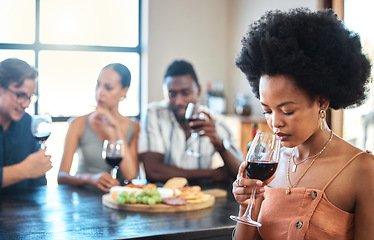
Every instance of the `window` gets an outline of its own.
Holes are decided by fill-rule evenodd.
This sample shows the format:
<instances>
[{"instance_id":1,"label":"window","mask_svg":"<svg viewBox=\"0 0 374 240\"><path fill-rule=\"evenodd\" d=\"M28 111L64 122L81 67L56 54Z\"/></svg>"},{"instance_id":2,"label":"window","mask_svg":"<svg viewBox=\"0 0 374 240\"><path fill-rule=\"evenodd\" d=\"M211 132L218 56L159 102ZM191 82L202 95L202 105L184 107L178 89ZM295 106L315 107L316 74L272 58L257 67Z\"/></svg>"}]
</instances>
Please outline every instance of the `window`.
<instances>
[{"instance_id":1,"label":"window","mask_svg":"<svg viewBox=\"0 0 374 240\"><path fill-rule=\"evenodd\" d=\"M47 142L47 153L52 155L52 163L54 167L46 174L48 185L53 187L57 186L57 175L62 155L65 135L68 127L66 120L72 117L86 114L93 110L96 104L95 99L95 90L97 78L100 70L107 64L117 62L124 64L129 68L132 76L131 84L125 100L120 103L119 110L123 115L132 116L139 116L140 112L140 15L140 0L33 0L0 0L0 61L10 57L17 57L38 68L39 72L38 85L38 101L26 110L29 114L50 114L54 120L52 133ZM77 162L73 160L72 173L76 172Z\"/></svg>"},{"instance_id":2,"label":"window","mask_svg":"<svg viewBox=\"0 0 374 240\"><path fill-rule=\"evenodd\" d=\"M374 83L371 83L369 87L370 91L364 104L357 108L344 110L344 114L343 137L358 147L363 148L361 149L374 151ZM345 6L344 19L348 28L360 34L362 44L365 52L372 62L374 56L374 34L371 28L371 16L374 3L370 0L345 0Z\"/></svg>"},{"instance_id":3,"label":"window","mask_svg":"<svg viewBox=\"0 0 374 240\"><path fill-rule=\"evenodd\" d=\"M70 117L85 114L91 111L95 105L95 91L96 81L100 70L109 63L120 62L128 67L132 75L132 82L126 98L120 105L120 112L125 115L132 116L138 116L140 112L140 85L139 81L140 67L139 24L140 0L64 0L1 0L0 5L0 54L0 61L10 57L17 57L37 67L39 71L38 92L38 102L26 110L31 114L50 114L57 121L64 121Z\"/></svg>"}]
</instances>

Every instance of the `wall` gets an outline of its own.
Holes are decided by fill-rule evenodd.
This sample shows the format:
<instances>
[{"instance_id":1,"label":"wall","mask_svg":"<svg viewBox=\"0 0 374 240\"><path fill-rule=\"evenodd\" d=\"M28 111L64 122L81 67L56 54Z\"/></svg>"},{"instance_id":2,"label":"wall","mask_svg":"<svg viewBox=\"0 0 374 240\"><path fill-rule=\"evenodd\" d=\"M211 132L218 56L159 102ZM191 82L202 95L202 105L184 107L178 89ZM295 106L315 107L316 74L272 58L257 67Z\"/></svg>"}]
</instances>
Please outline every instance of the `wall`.
<instances>
[{"instance_id":1,"label":"wall","mask_svg":"<svg viewBox=\"0 0 374 240\"><path fill-rule=\"evenodd\" d=\"M316 10L318 6L318 0L285 0L281 1L277 0L142 0L143 12L143 61L142 82L143 86L142 99L144 103L163 99L162 87L163 75L168 64L175 59L182 58L192 62L205 92L207 81L223 81L225 86L225 92L228 102L228 112L232 114L235 96L238 92L252 95L250 87L244 76L235 66L235 58L240 49L240 40L247 30L249 23L258 18L267 10L274 9L285 9L303 6ZM262 116L262 111L259 107L257 100L253 99L253 114Z\"/></svg>"}]
</instances>

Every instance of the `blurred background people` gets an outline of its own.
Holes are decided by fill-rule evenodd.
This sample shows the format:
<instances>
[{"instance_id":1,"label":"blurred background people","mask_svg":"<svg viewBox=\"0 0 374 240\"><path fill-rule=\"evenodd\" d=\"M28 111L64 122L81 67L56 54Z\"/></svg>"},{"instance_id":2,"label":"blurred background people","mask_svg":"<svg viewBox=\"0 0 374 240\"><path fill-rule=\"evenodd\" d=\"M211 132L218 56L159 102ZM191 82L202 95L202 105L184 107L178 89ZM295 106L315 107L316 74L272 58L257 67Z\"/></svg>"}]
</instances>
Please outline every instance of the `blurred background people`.
<instances>
[{"instance_id":1,"label":"blurred background people","mask_svg":"<svg viewBox=\"0 0 374 240\"><path fill-rule=\"evenodd\" d=\"M52 168L51 156L45 154L46 149L40 149L39 143L32 134L31 129L31 116L24 111L29 105L34 95L36 87L36 80L38 76L38 71L24 61L16 58L10 58L0 62L0 162L1 166L0 171L0 180L1 188L27 188L40 185L46 185L45 173Z\"/></svg>"},{"instance_id":2,"label":"blurred background people","mask_svg":"<svg viewBox=\"0 0 374 240\"><path fill-rule=\"evenodd\" d=\"M189 103L197 103L200 95L200 87L198 79L193 67L189 62L182 60L175 60L168 67L165 74L163 84L165 100L158 102L153 102L148 105L147 111L142 121L139 139L139 159L144 165L147 180L154 182L164 182L170 178L180 176L187 178L189 182L198 180L212 182L224 182L235 176L239 165L242 159L242 156L239 150L233 146L233 135L228 127L223 120L223 116L213 113L206 108L198 110L206 118L188 123L185 118L186 108ZM212 169L212 157L217 151L223 160L223 166ZM194 141L188 142L191 134L191 128L200 135ZM190 147L198 154L187 154L186 149Z\"/></svg>"},{"instance_id":3,"label":"blurred background people","mask_svg":"<svg viewBox=\"0 0 374 240\"><path fill-rule=\"evenodd\" d=\"M101 71L98 78L96 88L96 94L97 106L94 112L87 115L77 117L71 121L66 137L65 146L58 176L58 183L63 184L92 186L106 192L113 186L122 185L124 180L129 181L137 177L139 167L137 153L139 125L138 121L134 118L122 116L118 110L119 102L125 98L131 81L131 74L127 67L119 63L113 63L104 67ZM109 173L112 167L102 158L103 140L123 140L125 147L125 155L119 165L119 177L115 180ZM70 175L74 152L78 152L78 169L75 176Z\"/></svg>"}]
</instances>

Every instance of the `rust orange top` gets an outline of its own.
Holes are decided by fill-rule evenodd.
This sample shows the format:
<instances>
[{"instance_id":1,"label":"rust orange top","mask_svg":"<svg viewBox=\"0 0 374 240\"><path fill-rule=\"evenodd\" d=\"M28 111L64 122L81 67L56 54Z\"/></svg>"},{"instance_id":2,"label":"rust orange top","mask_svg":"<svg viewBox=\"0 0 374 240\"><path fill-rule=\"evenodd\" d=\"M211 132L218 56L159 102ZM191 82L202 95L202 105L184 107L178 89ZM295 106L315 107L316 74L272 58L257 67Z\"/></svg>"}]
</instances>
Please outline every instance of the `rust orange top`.
<instances>
[{"instance_id":1,"label":"rust orange top","mask_svg":"<svg viewBox=\"0 0 374 240\"><path fill-rule=\"evenodd\" d=\"M325 193L326 189L335 178L363 151L355 156L342 167L336 174L326 185L322 190L301 188L293 188L291 194L285 195L286 189L282 188L273 188L265 187L264 199L258 221L263 224L259 229L261 236L264 240L269 239L285 240L310 239L332 239L336 240L343 239L353 239L354 221L354 214L346 212L338 208L329 201Z\"/></svg>"}]
</instances>

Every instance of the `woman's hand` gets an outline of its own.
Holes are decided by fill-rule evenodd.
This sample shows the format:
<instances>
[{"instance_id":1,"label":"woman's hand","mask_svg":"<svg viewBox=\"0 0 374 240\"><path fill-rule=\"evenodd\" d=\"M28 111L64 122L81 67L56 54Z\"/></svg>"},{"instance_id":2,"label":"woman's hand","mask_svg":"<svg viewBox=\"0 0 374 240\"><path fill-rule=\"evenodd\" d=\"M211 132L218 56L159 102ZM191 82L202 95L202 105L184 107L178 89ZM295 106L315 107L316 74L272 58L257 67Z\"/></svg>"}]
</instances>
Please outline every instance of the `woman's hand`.
<instances>
[{"instance_id":1,"label":"woman's hand","mask_svg":"<svg viewBox=\"0 0 374 240\"><path fill-rule=\"evenodd\" d=\"M108 109L101 107L97 107L95 111L91 114L89 116L89 121L94 125L100 128L105 134L105 138L110 139L116 140L120 138L119 134L117 133L121 132L119 127L120 125L118 121L112 114Z\"/></svg>"},{"instance_id":2,"label":"woman's hand","mask_svg":"<svg viewBox=\"0 0 374 240\"><path fill-rule=\"evenodd\" d=\"M257 190L255 196L256 198L262 196L265 190L264 187L264 182L254 179L249 179L246 174L246 168L249 162L245 161L241 163L241 164L238 171L237 178L233 183L233 188L232 192L237 202L242 205L247 205L249 199L252 192L252 188L256 186L257 186Z\"/></svg>"},{"instance_id":3,"label":"woman's hand","mask_svg":"<svg viewBox=\"0 0 374 240\"><path fill-rule=\"evenodd\" d=\"M117 126L117 122L108 109L101 107L98 106L94 112L90 115L90 119L93 123L97 123L108 126L115 127Z\"/></svg>"},{"instance_id":4,"label":"woman's hand","mask_svg":"<svg viewBox=\"0 0 374 240\"><path fill-rule=\"evenodd\" d=\"M95 186L105 192L109 192L109 189L112 187L121 185L117 179L113 179L111 175L109 173L105 172L102 173L99 173L91 176L90 179L90 184Z\"/></svg>"}]
</instances>

